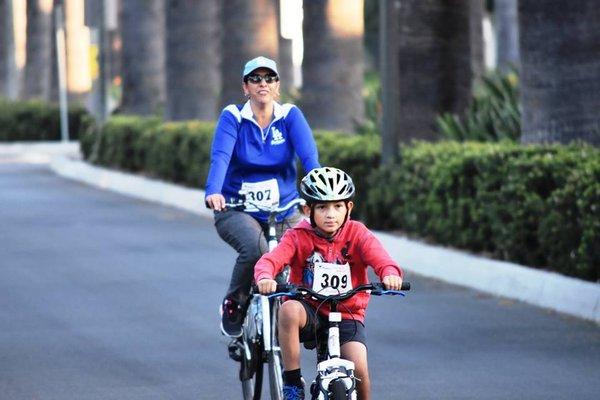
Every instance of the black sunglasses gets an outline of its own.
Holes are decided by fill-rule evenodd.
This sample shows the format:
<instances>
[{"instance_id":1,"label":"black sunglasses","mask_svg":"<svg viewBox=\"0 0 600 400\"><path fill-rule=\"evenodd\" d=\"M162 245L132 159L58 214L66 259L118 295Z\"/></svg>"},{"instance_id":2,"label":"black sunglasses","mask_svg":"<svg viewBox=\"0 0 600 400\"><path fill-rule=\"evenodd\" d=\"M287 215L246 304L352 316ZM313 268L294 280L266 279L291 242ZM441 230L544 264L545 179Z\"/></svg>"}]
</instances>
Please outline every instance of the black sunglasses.
<instances>
[{"instance_id":1,"label":"black sunglasses","mask_svg":"<svg viewBox=\"0 0 600 400\"><path fill-rule=\"evenodd\" d=\"M268 84L279 81L279 79L278 75L268 74L263 76L256 74L252 74L250 75L249 75L245 78L245 82L250 82L255 84L259 84L263 80Z\"/></svg>"}]
</instances>

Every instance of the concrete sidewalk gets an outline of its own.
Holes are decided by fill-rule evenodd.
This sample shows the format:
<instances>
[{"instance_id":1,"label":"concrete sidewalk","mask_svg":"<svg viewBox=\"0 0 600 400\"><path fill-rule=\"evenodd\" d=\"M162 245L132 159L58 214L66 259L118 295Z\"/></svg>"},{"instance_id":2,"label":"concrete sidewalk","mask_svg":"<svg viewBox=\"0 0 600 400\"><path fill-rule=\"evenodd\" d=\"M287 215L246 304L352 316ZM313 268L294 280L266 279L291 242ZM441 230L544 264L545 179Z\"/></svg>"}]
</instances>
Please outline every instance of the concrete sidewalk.
<instances>
[{"instance_id":1,"label":"concrete sidewalk","mask_svg":"<svg viewBox=\"0 0 600 400\"><path fill-rule=\"evenodd\" d=\"M518 300L566 314L600 323L600 285L506 262L493 260L442 247L434 246L381 232L375 233L395 260L406 270L416 274L471 288L495 295ZM12 161L46 163L58 175L104 189L182 209L192 213L212 218L212 211L204 207L204 191L186 188L168 183L93 166L80 160L76 143L57 144L20 144L0 145L0 162Z\"/></svg>"}]
</instances>

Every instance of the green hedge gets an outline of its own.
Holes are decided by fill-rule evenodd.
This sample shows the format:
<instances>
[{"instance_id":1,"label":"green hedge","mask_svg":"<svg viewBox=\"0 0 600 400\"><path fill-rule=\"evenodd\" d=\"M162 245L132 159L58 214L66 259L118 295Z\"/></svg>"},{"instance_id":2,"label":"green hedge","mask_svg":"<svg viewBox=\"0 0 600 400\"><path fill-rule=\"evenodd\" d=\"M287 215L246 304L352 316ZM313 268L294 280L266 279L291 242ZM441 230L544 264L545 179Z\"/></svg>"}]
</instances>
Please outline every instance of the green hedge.
<instances>
[{"instance_id":1,"label":"green hedge","mask_svg":"<svg viewBox=\"0 0 600 400\"><path fill-rule=\"evenodd\" d=\"M133 172L143 172L151 176L193 187L204 186L210 162L210 145L214 128L214 123L194 121L175 123L163 123L159 118L146 118L125 115L113 117L103 126L98 136L91 132L82 138L82 151L85 158L97 164Z\"/></svg>"},{"instance_id":2,"label":"green hedge","mask_svg":"<svg viewBox=\"0 0 600 400\"><path fill-rule=\"evenodd\" d=\"M364 215L364 208L366 204L366 191L359 188L365 187L364 180L370 173L376 169L380 162L381 155L380 144L380 137L373 135L346 135L338 133L325 131L316 131L314 136L319 152L319 157L321 165L326 166L333 166L348 172L353 178L359 189L356 194L355 199L356 206L353 212L353 218L362 219Z\"/></svg>"},{"instance_id":3,"label":"green hedge","mask_svg":"<svg viewBox=\"0 0 600 400\"><path fill-rule=\"evenodd\" d=\"M61 139L60 122L60 115L58 106L38 101L10 101L0 98L0 142L15 141L49 141ZM77 140L81 134L94 128L94 121L90 114L81 106L70 107L68 115L69 123L69 140Z\"/></svg>"},{"instance_id":4,"label":"green hedge","mask_svg":"<svg viewBox=\"0 0 600 400\"><path fill-rule=\"evenodd\" d=\"M396 229L430 239L434 242L485 253L497 258L514 261L526 265L553 269L565 274L592 280L600 279L600 150L584 145L562 146L558 145L526 146L509 143L492 144L444 142L435 144L417 143L402 148L402 162L398 165L380 168L370 175L367 185L369 189L365 218L370 226L382 229Z\"/></svg>"},{"instance_id":5,"label":"green hedge","mask_svg":"<svg viewBox=\"0 0 600 400\"><path fill-rule=\"evenodd\" d=\"M210 147L215 124L196 121L163 123L159 118L146 118L135 116L122 115L111 118L96 136L92 130L81 138L81 147L85 158L97 164L133 172L144 172L148 175L194 187L204 187L210 161ZM322 131L316 131L315 137L320 153L321 164L335 166L347 170L357 177L365 177L379 164L380 154L380 145L379 138L375 136L342 136L338 133Z\"/></svg>"},{"instance_id":6,"label":"green hedge","mask_svg":"<svg viewBox=\"0 0 600 400\"><path fill-rule=\"evenodd\" d=\"M522 146L514 143L479 143L467 142L415 143L401 148L401 163L379 168L380 144L378 137L369 135L350 136L316 131L315 135L322 165L332 165L348 171L356 181L358 188L357 204L355 217L363 219L373 228L398 230L444 244L531 266L554 269L565 274L593 280L600 277L600 150L584 145L569 145ZM145 174L194 187L203 187L208 173L211 141L215 124L198 122L163 123L159 120L128 116L120 116L111 119L97 135L90 132L81 139L85 158L102 165Z\"/></svg>"}]
</instances>

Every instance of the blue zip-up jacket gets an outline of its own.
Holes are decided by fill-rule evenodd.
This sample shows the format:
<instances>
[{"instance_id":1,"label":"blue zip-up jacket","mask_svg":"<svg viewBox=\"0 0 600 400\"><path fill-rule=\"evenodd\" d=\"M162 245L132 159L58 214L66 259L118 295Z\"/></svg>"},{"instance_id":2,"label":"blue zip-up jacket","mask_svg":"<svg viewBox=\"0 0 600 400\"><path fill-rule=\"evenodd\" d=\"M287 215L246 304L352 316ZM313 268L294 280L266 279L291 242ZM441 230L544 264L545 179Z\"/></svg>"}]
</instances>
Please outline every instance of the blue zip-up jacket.
<instances>
[{"instance_id":1,"label":"blue zip-up jacket","mask_svg":"<svg viewBox=\"0 0 600 400\"><path fill-rule=\"evenodd\" d=\"M211 161L206 188L206 196L220 192L228 202L240 200L239 192L244 182L258 182L275 178L278 184L281 207L299 196L296 187L297 172L295 154L299 157L305 172L320 167L317 148L310 128L300 109L291 104L274 104L274 119L264 131L255 120L249 102L242 105L229 105L222 111L216 127L211 150ZM258 221L267 222L268 215L262 212L251 212ZM293 212L293 208L285 215L278 217L279 221Z\"/></svg>"}]
</instances>

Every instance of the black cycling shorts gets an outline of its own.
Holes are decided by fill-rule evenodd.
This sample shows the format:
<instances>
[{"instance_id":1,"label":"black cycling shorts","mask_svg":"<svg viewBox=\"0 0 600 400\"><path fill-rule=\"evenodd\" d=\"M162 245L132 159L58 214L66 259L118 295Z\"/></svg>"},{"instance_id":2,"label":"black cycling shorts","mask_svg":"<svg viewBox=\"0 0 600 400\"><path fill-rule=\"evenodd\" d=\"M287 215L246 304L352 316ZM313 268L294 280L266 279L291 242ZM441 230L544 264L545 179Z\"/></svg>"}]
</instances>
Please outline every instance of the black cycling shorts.
<instances>
[{"instance_id":1,"label":"black cycling shorts","mask_svg":"<svg viewBox=\"0 0 600 400\"><path fill-rule=\"evenodd\" d=\"M300 342L309 342L315 340L315 333L316 331L320 340L327 337L329 323L328 318L320 314L317 314L313 306L304 301L300 301L306 310L307 316L307 323L300 331ZM357 320L344 319L339 323L340 339L340 345L352 341L363 343L366 347L366 336L365 327L363 323Z\"/></svg>"}]
</instances>

